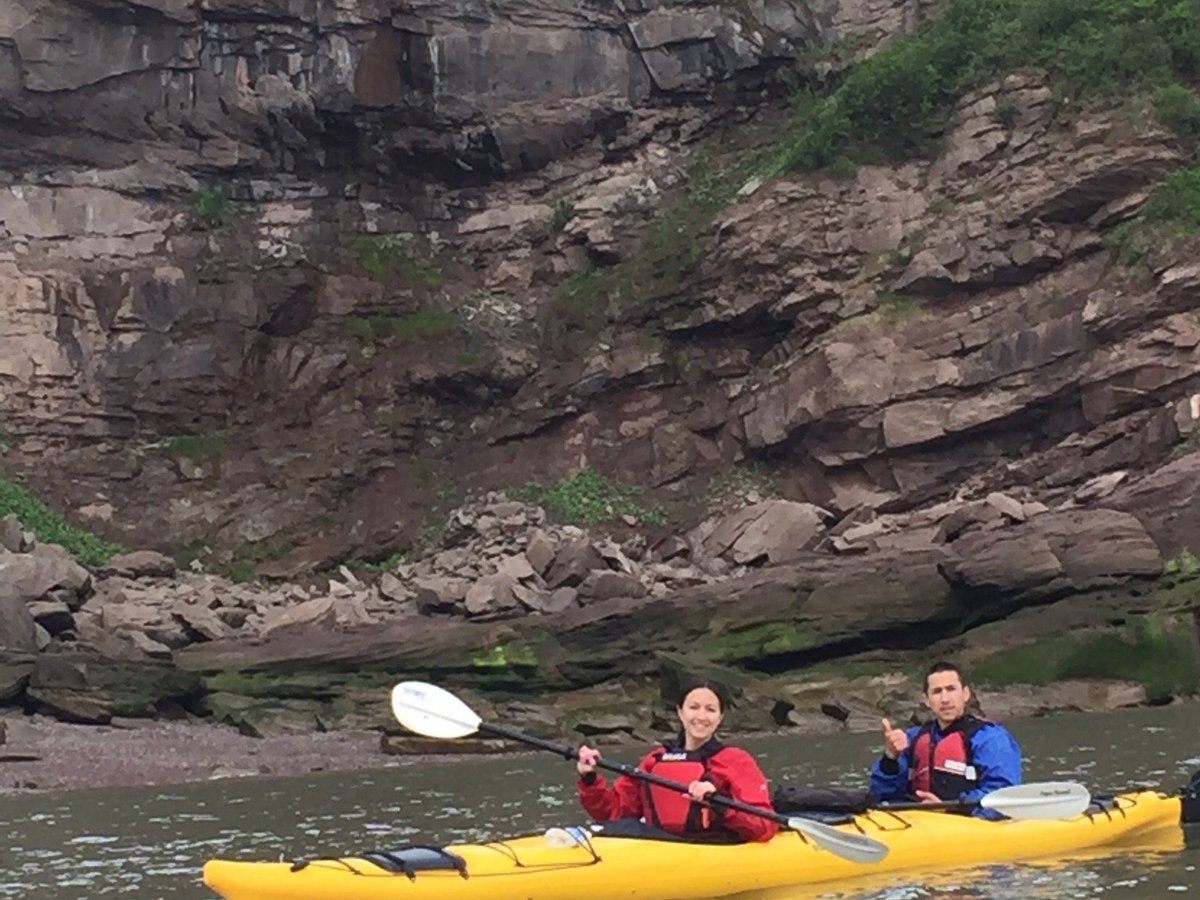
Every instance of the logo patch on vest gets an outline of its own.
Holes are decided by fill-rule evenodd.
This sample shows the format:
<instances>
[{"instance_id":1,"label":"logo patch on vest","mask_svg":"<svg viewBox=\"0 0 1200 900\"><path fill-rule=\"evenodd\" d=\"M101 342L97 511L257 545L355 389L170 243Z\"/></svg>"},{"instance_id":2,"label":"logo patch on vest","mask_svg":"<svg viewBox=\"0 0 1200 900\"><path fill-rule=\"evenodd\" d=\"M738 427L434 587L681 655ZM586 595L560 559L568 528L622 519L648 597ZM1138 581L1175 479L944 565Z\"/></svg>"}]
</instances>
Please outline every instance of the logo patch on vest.
<instances>
[{"instance_id":1,"label":"logo patch on vest","mask_svg":"<svg viewBox=\"0 0 1200 900\"><path fill-rule=\"evenodd\" d=\"M946 760L939 768L944 771L960 776L968 780L973 781L977 779L977 773L975 767L956 760Z\"/></svg>"},{"instance_id":2,"label":"logo patch on vest","mask_svg":"<svg viewBox=\"0 0 1200 900\"><path fill-rule=\"evenodd\" d=\"M685 751L681 752L667 752L661 755L661 761L680 761L688 759L688 753Z\"/></svg>"}]
</instances>

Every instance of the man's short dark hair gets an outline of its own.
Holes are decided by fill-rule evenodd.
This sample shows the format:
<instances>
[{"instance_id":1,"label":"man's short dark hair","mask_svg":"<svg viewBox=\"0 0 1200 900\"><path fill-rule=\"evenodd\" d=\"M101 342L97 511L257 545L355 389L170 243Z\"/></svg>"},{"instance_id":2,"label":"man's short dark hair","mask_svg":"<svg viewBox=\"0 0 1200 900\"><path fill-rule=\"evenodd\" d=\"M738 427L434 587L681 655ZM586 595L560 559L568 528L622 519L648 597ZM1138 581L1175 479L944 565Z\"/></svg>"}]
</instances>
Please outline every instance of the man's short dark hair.
<instances>
[{"instance_id":1,"label":"man's short dark hair","mask_svg":"<svg viewBox=\"0 0 1200 900\"><path fill-rule=\"evenodd\" d=\"M924 682L924 691L928 693L930 676L945 672L953 672L958 675L960 682L963 686L967 686L967 681L961 669L955 664L951 662L942 660L934 663L926 672Z\"/></svg>"}]
</instances>

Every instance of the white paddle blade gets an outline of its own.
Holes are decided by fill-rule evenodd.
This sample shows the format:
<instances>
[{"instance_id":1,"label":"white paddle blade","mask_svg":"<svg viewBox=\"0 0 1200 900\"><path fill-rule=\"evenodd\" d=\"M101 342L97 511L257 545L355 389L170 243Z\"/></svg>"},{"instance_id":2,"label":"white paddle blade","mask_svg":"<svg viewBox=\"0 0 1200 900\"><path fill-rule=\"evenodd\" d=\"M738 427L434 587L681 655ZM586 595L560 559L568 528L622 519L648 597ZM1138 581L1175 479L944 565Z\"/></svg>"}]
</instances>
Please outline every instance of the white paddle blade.
<instances>
[{"instance_id":1,"label":"white paddle blade","mask_svg":"<svg viewBox=\"0 0 1200 900\"><path fill-rule=\"evenodd\" d=\"M883 860L888 854L890 848L884 843L858 833L841 830L832 826L801 817L788 817L786 827L798 832L811 840L815 846L851 861L861 863L875 863Z\"/></svg>"},{"instance_id":2,"label":"white paddle blade","mask_svg":"<svg viewBox=\"0 0 1200 900\"><path fill-rule=\"evenodd\" d=\"M1017 785L999 789L982 797L979 804L984 808L994 810L1015 819L1043 819L1047 820L1069 818L1080 814L1089 806L1091 799L1090 793L1083 785L1073 782L1042 782Z\"/></svg>"},{"instance_id":3,"label":"white paddle blade","mask_svg":"<svg viewBox=\"0 0 1200 900\"><path fill-rule=\"evenodd\" d=\"M480 717L455 695L432 684L414 681L398 683L391 692L391 705L394 716L403 726L414 733L433 738L450 739L465 737L476 732L481 722Z\"/></svg>"}]
</instances>

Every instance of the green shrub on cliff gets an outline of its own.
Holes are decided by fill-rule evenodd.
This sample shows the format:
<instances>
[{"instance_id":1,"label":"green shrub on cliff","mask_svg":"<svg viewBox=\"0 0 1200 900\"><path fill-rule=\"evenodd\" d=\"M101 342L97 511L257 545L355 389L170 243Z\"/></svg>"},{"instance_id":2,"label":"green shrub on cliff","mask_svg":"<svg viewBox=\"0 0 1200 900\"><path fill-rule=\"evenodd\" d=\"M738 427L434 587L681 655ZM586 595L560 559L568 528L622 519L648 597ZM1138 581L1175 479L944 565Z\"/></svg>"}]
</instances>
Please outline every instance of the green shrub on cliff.
<instances>
[{"instance_id":1,"label":"green shrub on cliff","mask_svg":"<svg viewBox=\"0 0 1200 900\"><path fill-rule=\"evenodd\" d=\"M654 305L667 306L679 298L688 273L703 259L707 244L704 238L715 214L731 202L756 173L764 169L765 151L723 146L723 141L733 139L727 134L720 139L705 140L694 151L687 167L687 196L658 215L641 242L636 253L617 264L577 272L561 286L556 296L542 310L540 322L543 348L561 359L577 360L595 351L610 323L631 311L642 311ZM716 158L722 151L730 161L722 166Z\"/></svg>"},{"instance_id":2,"label":"green shrub on cliff","mask_svg":"<svg viewBox=\"0 0 1200 900\"><path fill-rule=\"evenodd\" d=\"M377 559L367 559L356 557L346 560L343 564L353 572L360 571L373 574L381 574L393 572L399 566L408 562L408 554L402 550L392 553L385 557Z\"/></svg>"},{"instance_id":3,"label":"green shrub on cliff","mask_svg":"<svg viewBox=\"0 0 1200 900\"><path fill-rule=\"evenodd\" d=\"M213 463L219 462L226 454L228 449L228 432L221 430L191 434L172 435L163 439L159 445L168 455L187 458L198 464Z\"/></svg>"},{"instance_id":4,"label":"green shrub on cliff","mask_svg":"<svg viewBox=\"0 0 1200 900\"><path fill-rule=\"evenodd\" d=\"M92 567L104 565L113 555L123 549L120 545L103 540L92 533L68 524L61 516L22 487L4 478L0 478L0 517L14 514L23 527L33 533L40 542L57 544L63 547L82 563Z\"/></svg>"},{"instance_id":5,"label":"green shrub on cliff","mask_svg":"<svg viewBox=\"0 0 1200 900\"><path fill-rule=\"evenodd\" d=\"M1159 88L1155 93L1153 99L1155 110L1160 121L1183 139L1193 145L1200 145L1200 96L1194 91L1178 83L1172 83Z\"/></svg>"},{"instance_id":6,"label":"green shrub on cliff","mask_svg":"<svg viewBox=\"0 0 1200 900\"><path fill-rule=\"evenodd\" d=\"M659 506L646 506L642 501L643 488L609 479L587 467L575 475L550 486L533 483L507 492L515 498L539 503L568 523L590 525L612 521L626 515L632 516L649 525L661 525L665 520L665 514Z\"/></svg>"},{"instance_id":7,"label":"green shrub on cliff","mask_svg":"<svg viewBox=\"0 0 1200 900\"><path fill-rule=\"evenodd\" d=\"M346 319L346 326L351 335L365 343L374 343L390 340L430 339L445 335L457 329L461 323L453 312L433 309L421 309L408 314L398 315L351 316Z\"/></svg>"},{"instance_id":8,"label":"green shrub on cliff","mask_svg":"<svg viewBox=\"0 0 1200 900\"><path fill-rule=\"evenodd\" d=\"M1113 229L1108 236L1108 241L1122 264L1130 265L1138 261L1153 247L1165 246L1175 240L1200 233L1200 168L1183 168L1172 173L1156 188L1143 205L1138 215Z\"/></svg>"},{"instance_id":9,"label":"green shrub on cliff","mask_svg":"<svg viewBox=\"0 0 1200 900\"><path fill-rule=\"evenodd\" d=\"M573 202L568 198L562 197L555 200L552 206L552 213L548 225L549 229L553 232L561 232L574 218L576 214L576 209Z\"/></svg>"},{"instance_id":10,"label":"green shrub on cliff","mask_svg":"<svg viewBox=\"0 0 1200 900\"><path fill-rule=\"evenodd\" d=\"M705 506L710 510L739 508L750 503L781 496L776 469L761 462L752 460L741 464L731 466L710 478L705 491Z\"/></svg>"},{"instance_id":11,"label":"green shrub on cliff","mask_svg":"<svg viewBox=\"0 0 1200 900\"><path fill-rule=\"evenodd\" d=\"M1027 67L1047 70L1062 101L1162 88L1200 77L1200 0L952 0L941 15L910 36L900 38L854 68L837 88L818 104L809 104L775 159L772 171L821 168L848 158L859 162L906 158L924 151L954 103L964 93L1002 75ZM1192 128L1196 120L1185 98L1177 92L1159 96L1158 109L1172 127Z\"/></svg>"},{"instance_id":12,"label":"green shrub on cliff","mask_svg":"<svg viewBox=\"0 0 1200 900\"><path fill-rule=\"evenodd\" d=\"M618 264L574 277L547 306L541 324L545 349L571 361L592 353L613 321L656 306L669 317L673 304L687 305L686 275L705 256L713 216L751 185L791 170L824 170L833 176L852 174L857 164L908 158L929 151L956 103L966 93L1017 70L1038 69L1048 73L1063 106L1092 98L1132 95L1151 99L1159 119L1187 140L1200 136L1200 99L1184 85L1200 80L1200 0L948 0L941 13L910 35L901 36L853 68L829 92L816 92L810 83L794 96L790 122L770 147L739 153L724 145L723 165L716 164L713 143L700 147L689 170L687 199L662 212L635 254ZM1012 98L1000 97L996 117L1011 124L1016 112ZM735 135L732 144L747 143Z\"/></svg>"},{"instance_id":13,"label":"green shrub on cliff","mask_svg":"<svg viewBox=\"0 0 1200 900\"><path fill-rule=\"evenodd\" d=\"M187 200L188 211L194 224L206 230L215 231L227 231L241 212L241 207L230 198L221 187L214 189L200 189L190 194Z\"/></svg>"},{"instance_id":14,"label":"green shrub on cliff","mask_svg":"<svg viewBox=\"0 0 1200 900\"><path fill-rule=\"evenodd\" d=\"M378 281L385 281L395 278L408 285L433 289L440 288L444 281L443 268L426 242L413 235L402 234L392 235L365 234L359 236L353 241L352 248L358 258L359 264L370 277Z\"/></svg>"},{"instance_id":15,"label":"green shrub on cliff","mask_svg":"<svg viewBox=\"0 0 1200 900\"><path fill-rule=\"evenodd\" d=\"M1182 168L1170 174L1146 201L1141 211L1141 218L1149 225L1168 226L1184 236L1200 232L1200 168Z\"/></svg>"}]
</instances>

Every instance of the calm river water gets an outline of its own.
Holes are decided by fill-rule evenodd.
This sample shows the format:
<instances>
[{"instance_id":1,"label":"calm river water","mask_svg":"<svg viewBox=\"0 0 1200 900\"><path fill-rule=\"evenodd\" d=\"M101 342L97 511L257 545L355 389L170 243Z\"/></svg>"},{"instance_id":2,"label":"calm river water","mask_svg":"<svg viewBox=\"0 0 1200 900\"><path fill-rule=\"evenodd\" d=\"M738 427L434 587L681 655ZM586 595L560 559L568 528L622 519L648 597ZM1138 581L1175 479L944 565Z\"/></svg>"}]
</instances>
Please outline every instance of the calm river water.
<instances>
[{"instance_id":1,"label":"calm river water","mask_svg":"<svg viewBox=\"0 0 1200 900\"><path fill-rule=\"evenodd\" d=\"M153 900L199 900L211 897L200 881L200 867L207 858L278 859L508 835L585 821L574 801L572 765L547 753L430 764L403 763L376 772L295 779L245 779L172 788L8 797L0 805L0 824L6 837L0 850L0 897L69 900L115 896ZM1061 714L1011 723L1026 752L1026 780L1077 779L1097 791L1144 785L1177 789L1200 764L1200 705L1190 704L1101 715ZM1085 896L1130 899L1200 896L1200 828L1192 826L1183 851L1134 853L1060 866L1000 866L946 877L896 876L881 883L849 883L810 896L856 900L922 900L927 897L984 900L1060 900ZM748 742L776 783L865 785L865 771L877 748L876 735L843 735L819 738L773 737ZM641 747L607 753L632 764Z\"/></svg>"}]
</instances>

